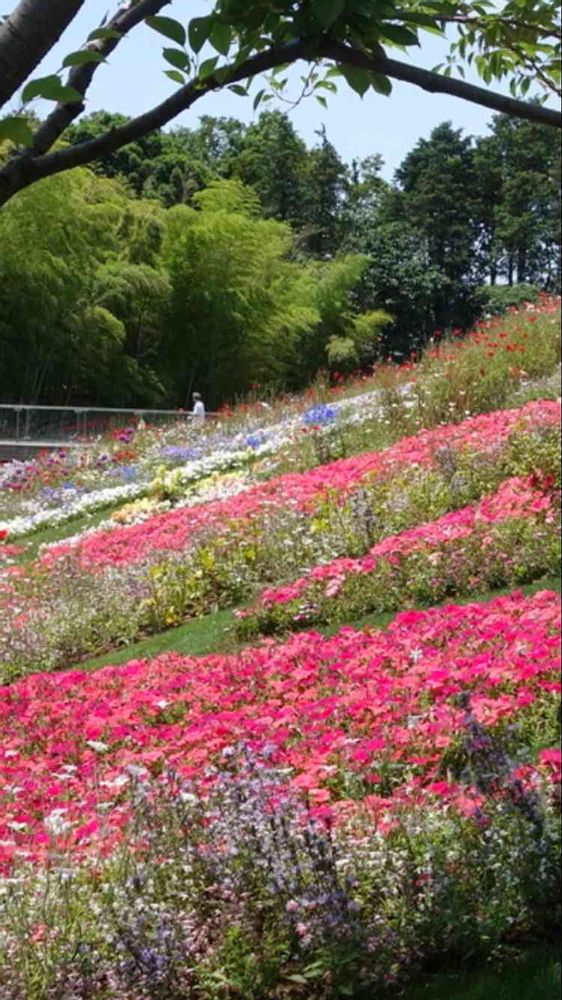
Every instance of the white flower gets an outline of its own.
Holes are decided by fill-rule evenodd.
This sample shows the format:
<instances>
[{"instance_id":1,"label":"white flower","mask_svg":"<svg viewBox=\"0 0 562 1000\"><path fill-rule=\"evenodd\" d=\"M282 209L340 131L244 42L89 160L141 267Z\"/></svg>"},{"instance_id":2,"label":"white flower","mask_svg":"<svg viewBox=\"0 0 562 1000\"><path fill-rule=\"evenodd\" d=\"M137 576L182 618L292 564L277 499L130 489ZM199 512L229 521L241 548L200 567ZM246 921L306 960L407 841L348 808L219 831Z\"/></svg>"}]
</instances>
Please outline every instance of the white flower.
<instances>
[{"instance_id":1,"label":"white flower","mask_svg":"<svg viewBox=\"0 0 562 1000\"><path fill-rule=\"evenodd\" d=\"M100 741L88 740L86 742L88 746L96 752L102 754L107 753L110 749L108 745Z\"/></svg>"},{"instance_id":2,"label":"white flower","mask_svg":"<svg viewBox=\"0 0 562 1000\"><path fill-rule=\"evenodd\" d=\"M133 777L136 778L147 776L149 772L145 767L141 766L133 765L129 765L127 768L128 773Z\"/></svg>"},{"instance_id":3,"label":"white flower","mask_svg":"<svg viewBox=\"0 0 562 1000\"><path fill-rule=\"evenodd\" d=\"M72 824L63 818L67 810L58 808L52 811L44 820L44 825L48 832L52 836L58 836L63 834L69 830Z\"/></svg>"},{"instance_id":4,"label":"white flower","mask_svg":"<svg viewBox=\"0 0 562 1000\"><path fill-rule=\"evenodd\" d=\"M209 454L168 473L185 488L216 473L242 469L258 458L274 455L300 439L299 429L302 425L302 413L298 410L292 416L275 424L250 421L242 431L238 430L225 444L223 434L218 442L211 436L208 442ZM53 528L90 513L147 497L151 493L150 466L158 453L148 451L143 457L145 465L139 469L146 479L135 483L84 492L63 507L42 509L38 498L33 498L24 515L0 522L0 530L7 530L11 539L20 538L42 528ZM320 434L327 437L343 425L358 426L381 415L379 390L338 400L338 422L321 429ZM111 520L65 540L65 544L73 545L89 534L103 530L114 530L117 526ZM254 449L248 448L246 441L249 432L266 431L268 436ZM202 502L202 497L190 497L180 501L181 507ZM412 385L406 384L397 391L406 399L411 393ZM220 484L217 490L219 497L234 495L228 488L222 494ZM14 467L10 464L3 476L11 475Z\"/></svg>"},{"instance_id":5,"label":"white flower","mask_svg":"<svg viewBox=\"0 0 562 1000\"><path fill-rule=\"evenodd\" d=\"M103 787L114 788L119 789L129 784L129 777L126 775L118 775L115 779L103 781L99 783Z\"/></svg>"}]
</instances>

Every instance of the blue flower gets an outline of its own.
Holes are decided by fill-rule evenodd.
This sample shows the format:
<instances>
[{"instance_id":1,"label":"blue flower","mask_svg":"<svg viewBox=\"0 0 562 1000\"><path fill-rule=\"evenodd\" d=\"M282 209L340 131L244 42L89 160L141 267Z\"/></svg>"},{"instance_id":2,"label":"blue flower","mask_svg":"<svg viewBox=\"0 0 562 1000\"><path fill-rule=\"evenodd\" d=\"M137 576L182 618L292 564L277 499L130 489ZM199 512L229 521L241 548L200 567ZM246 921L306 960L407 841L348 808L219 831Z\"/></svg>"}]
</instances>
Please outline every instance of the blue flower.
<instances>
[{"instance_id":1,"label":"blue flower","mask_svg":"<svg viewBox=\"0 0 562 1000\"><path fill-rule=\"evenodd\" d=\"M264 432L258 432L253 434L248 435L245 440L247 447L255 450L262 446L267 439L267 434Z\"/></svg>"},{"instance_id":2,"label":"blue flower","mask_svg":"<svg viewBox=\"0 0 562 1000\"><path fill-rule=\"evenodd\" d=\"M328 404L318 404L306 412L303 416L303 421L306 426L324 426L335 422L339 416L339 408Z\"/></svg>"},{"instance_id":3,"label":"blue flower","mask_svg":"<svg viewBox=\"0 0 562 1000\"><path fill-rule=\"evenodd\" d=\"M129 466L124 466L119 469L119 473L122 478L127 482L131 482L137 479L138 475L138 470L136 466L131 465Z\"/></svg>"},{"instance_id":4,"label":"blue flower","mask_svg":"<svg viewBox=\"0 0 562 1000\"><path fill-rule=\"evenodd\" d=\"M172 446L164 449L161 453L162 457L175 462L181 463L199 459L203 453L201 448L191 447Z\"/></svg>"}]
</instances>

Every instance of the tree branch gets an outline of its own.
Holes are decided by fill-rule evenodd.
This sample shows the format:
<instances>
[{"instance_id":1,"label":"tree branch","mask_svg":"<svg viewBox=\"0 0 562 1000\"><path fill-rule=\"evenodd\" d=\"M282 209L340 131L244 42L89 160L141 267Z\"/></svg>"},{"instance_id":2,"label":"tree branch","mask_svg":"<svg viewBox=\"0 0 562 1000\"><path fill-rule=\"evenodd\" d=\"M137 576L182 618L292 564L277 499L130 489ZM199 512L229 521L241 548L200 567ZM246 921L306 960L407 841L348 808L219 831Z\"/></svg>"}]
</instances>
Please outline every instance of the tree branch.
<instances>
[{"instance_id":1,"label":"tree branch","mask_svg":"<svg viewBox=\"0 0 562 1000\"><path fill-rule=\"evenodd\" d=\"M40 156L14 157L0 170L0 206L4 204L16 193L38 180L100 159L167 124L211 91L244 80L275 68L307 57L308 47L299 42L272 49L254 56L238 66L227 67L201 81L197 79L191 81L166 100L151 110L91 140Z\"/></svg>"},{"instance_id":2,"label":"tree branch","mask_svg":"<svg viewBox=\"0 0 562 1000\"><path fill-rule=\"evenodd\" d=\"M548 31L535 23L510 17L500 16L492 14L476 17L472 15L444 15L438 14L435 18L443 23L450 23L459 24L478 29L483 29L490 23L499 23L504 27L517 29L525 31L532 31L544 38L552 37L562 41L562 34L554 25L549 28Z\"/></svg>"},{"instance_id":3,"label":"tree branch","mask_svg":"<svg viewBox=\"0 0 562 1000\"><path fill-rule=\"evenodd\" d=\"M145 18L156 14L172 0L141 0L132 7L118 13L102 27L117 31L120 37L89 42L88 47L100 53L104 59L114 51L124 36L141 23ZM84 110L84 104L79 102L71 104L58 104L37 129L32 146L22 151L21 157L31 156L47 152L66 129ZM85 96L95 74L101 63L93 62L71 68L65 83Z\"/></svg>"},{"instance_id":4,"label":"tree branch","mask_svg":"<svg viewBox=\"0 0 562 1000\"><path fill-rule=\"evenodd\" d=\"M562 117L559 112L543 106L500 94L482 87L426 70L422 68L384 57L373 56L366 52L338 42L324 41L319 45L319 54L338 63L385 75L391 78L412 84L432 93L441 93L457 97L501 113L505 113L515 117L559 128L562 128Z\"/></svg>"},{"instance_id":5,"label":"tree branch","mask_svg":"<svg viewBox=\"0 0 562 1000\"><path fill-rule=\"evenodd\" d=\"M0 109L15 93L54 45L82 7L85 0L48 0L48 12L44 0L20 0L19 4L7 18L0 22Z\"/></svg>"},{"instance_id":6,"label":"tree branch","mask_svg":"<svg viewBox=\"0 0 562 1000\"><path fill-rule=\"evenodd\" d=\"M495 93L486 89L430 71L381 56L373 56L366 52L341 43L326 40L314 47L306 40L264 51L240 64L223 68L203 81L193 80L155 108L104 134L86 142L42 155L14 156L0 171L0 206L6 203L14 194L38 180L102 158L167 124L211 91L251 78L279 66L291 64L301 59L311 62L319 57L407 82L433 93L444 93L519 118L561 128L562 119L559 113L545 107Z\"/></svg>"}]
</instances>

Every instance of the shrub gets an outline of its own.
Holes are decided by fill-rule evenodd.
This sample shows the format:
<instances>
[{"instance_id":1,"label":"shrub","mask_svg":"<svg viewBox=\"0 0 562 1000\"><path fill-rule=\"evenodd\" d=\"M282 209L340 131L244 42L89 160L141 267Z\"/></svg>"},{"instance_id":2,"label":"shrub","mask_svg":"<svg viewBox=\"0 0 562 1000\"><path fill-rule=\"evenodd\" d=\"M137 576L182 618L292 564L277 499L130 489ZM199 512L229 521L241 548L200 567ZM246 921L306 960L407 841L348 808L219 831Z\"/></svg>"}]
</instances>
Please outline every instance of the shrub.
<instances>
[{"instance_id":1,"label":"shrub","mask_svg":"<svg viewBox=\"0 0 562 1000\"><path fill-rule=\"evenodd\" d=\"M492 315L503 315L514 309L519 309L528 303L535 304L539 303L541 298L541 289L535 285L523 283L511 286L507 285L483 286L479 291L484 311Z\"/></svg>"}]
</instances>

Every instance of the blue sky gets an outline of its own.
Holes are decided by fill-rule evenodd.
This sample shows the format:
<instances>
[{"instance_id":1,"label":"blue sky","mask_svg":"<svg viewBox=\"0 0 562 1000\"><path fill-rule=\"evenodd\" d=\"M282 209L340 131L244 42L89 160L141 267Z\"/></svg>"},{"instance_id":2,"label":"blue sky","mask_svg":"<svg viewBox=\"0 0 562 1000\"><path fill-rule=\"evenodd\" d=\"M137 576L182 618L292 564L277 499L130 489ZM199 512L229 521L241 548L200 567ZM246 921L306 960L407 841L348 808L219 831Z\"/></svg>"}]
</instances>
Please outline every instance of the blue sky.
<instances>
[{"instance_id":1,"label":"blue sky","mask_svg":"<svg viewBox=\"0 0 562 1000\"><path fill-rule=\"evenodd\" d=\"M389 178L406 154L420 137L426 137L434 126L447 119L470 134L485 134L492 115L484 109L455 98L429 94L410 85L395 83L392 96L388 98L370 93L362 100L341 81L338 95L330 99L329 109L325 110L311 98L290 113L296 128L310 145L315 141L315 131L324 123L329 137L345 160L381 153L385 162L384 175ZM87 112L103 109L136 116L173 93L175 85L162 73L166 67L161 54L162 46L170 43L143 25L121 43L108 64L100 68L90 91ZM56 71L65 54L79 47L108 10L113 11L112 0L86 0L82 10L59 44L45 61L35 76ZM233 116L247 122L254 119L251 102L229 93L208 95L191 111L178 118L175 123L193 127L201 114ZM211 0L174 0L163 12L185 23L193 17L204 15L212 8ZM414 50L416 62L430 69L442 60L448 46L437 37L425 33L422 49ZM294 73L293 95L298 94L298 82L304 67ZM407 58L398 52L396 58Z\"/></svg>"}]
</instances>

